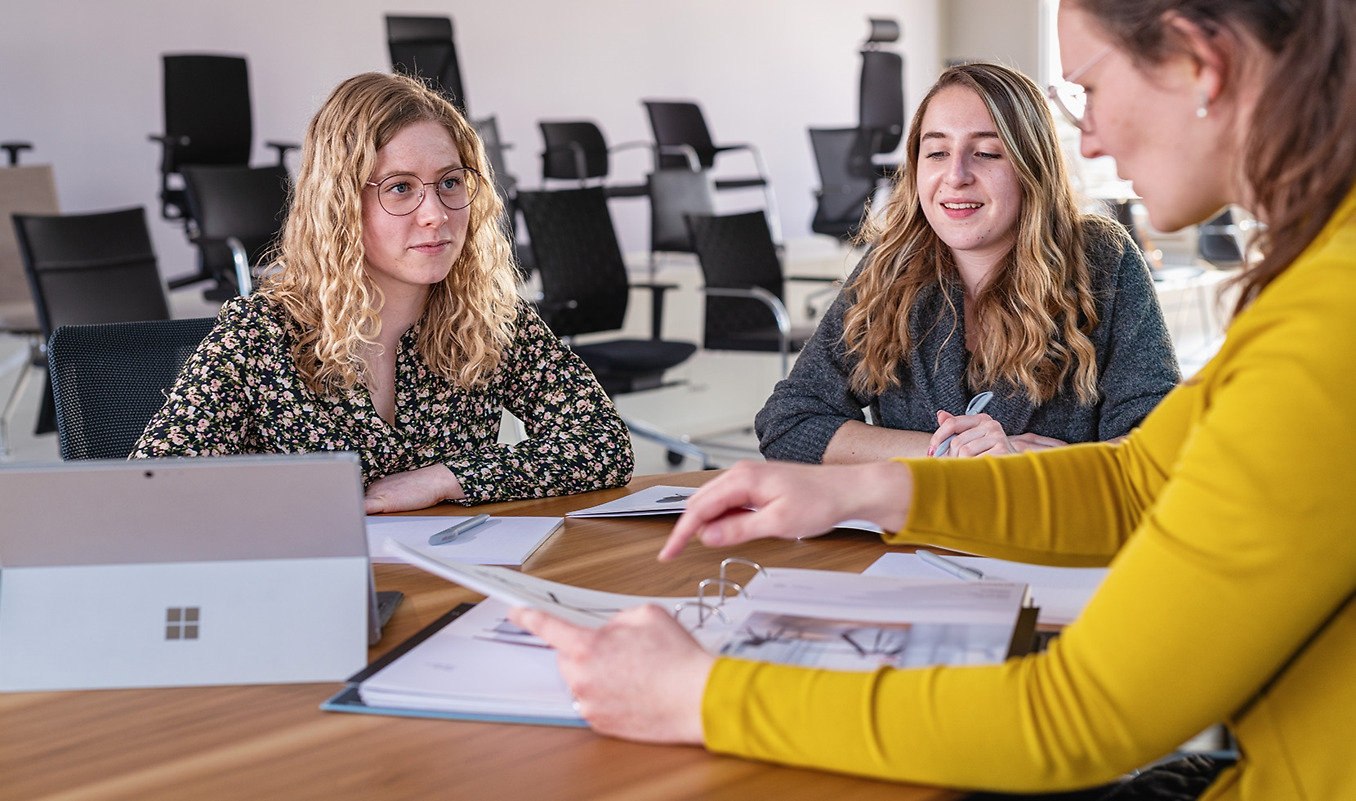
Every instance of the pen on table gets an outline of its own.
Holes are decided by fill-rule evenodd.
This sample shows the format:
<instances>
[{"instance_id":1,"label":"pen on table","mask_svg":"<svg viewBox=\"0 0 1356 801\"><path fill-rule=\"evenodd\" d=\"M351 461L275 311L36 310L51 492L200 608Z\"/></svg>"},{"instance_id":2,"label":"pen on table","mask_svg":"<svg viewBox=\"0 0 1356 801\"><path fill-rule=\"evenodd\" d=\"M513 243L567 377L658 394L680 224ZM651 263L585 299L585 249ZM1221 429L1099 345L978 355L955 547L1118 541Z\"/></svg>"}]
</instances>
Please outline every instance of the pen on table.
<instances>
[{"instance_id":1,"label":"pen on table","mask_svg":"<svg viewBox=\"0 0 1356 801\"><path fill-rule=\"evenodd\" d=\"M981 413L988 403L993 397L993 392L989 391L985 391L978 394L971 399L965 410L964 415L973 415ZM956 435L949 436L939 445L934 454L934 457L941 457L945 455L949 448L949 444Z\"/></svg>"},{"instance_id":2,"label":"pen on table","mask_svg":"<svg viewBox=\"0 0 1356 801\"><path fill-rule=\"evenodd\" d=\"M969 580L980 580L984 578L983 572L938 555L930 551L920 549L916 552L920 559L932 566L958 578Z\"/></svg>"},{"instance_id":3,"label":"pen on table","mask_svg":"<svg viewBox=\"0 0 1356 801\"><path fill-rule=\"evenodd\" d=\"M463 520L454 525L432 535L429 539L429 545L439 545L449 543L464 533L479 526L489 520L490 515L482 513L468 519Z\"/></svg>"}]
</instances>

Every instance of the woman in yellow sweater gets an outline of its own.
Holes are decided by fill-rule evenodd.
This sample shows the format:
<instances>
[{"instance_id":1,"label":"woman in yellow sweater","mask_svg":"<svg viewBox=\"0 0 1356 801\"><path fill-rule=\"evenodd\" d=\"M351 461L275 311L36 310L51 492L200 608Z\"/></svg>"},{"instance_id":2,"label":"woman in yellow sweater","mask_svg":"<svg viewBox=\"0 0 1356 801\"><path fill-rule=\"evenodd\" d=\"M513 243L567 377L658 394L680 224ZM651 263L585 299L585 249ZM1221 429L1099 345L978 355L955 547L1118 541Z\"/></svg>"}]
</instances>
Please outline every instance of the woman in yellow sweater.
<instances>
[{"instance_id":1,"label":"woman in yellow sweater","mask_svg":"<svg viewBox=\"0 0 1356 801\"><path fill-rule=\"evenodd\" d=\"M1218 774L1203 799L1356 799L1350 750L1356 731L1356 604L1356 498L1351 457L1356 451L1356 134L1356 5L1347 0L1064 0L1058 13L1064 75L1086 89L1086 105L1060 99L1081 133L1084 155L1111 155L1142 196L1156 228L1172 230L1204 219L1229 202L1247 206L1267 224L1263 259L1243 276L1239 306L1218 357L1164 400L1126 440L978 460L909 460L848 467L741 464L694 495L660 558L671 556L690 539L726 546L759 537L812 535L845 518L869 518L886 528L891 542L926 542L1006 558L1066 565L1111 564L1110 576L1083 613L1047 651L996 666L844 673L712 658L657 607L622 613L600 631L582 631L537 612L518 611L516 620L554 644L583 714L599 732L649 741L703 744L712 751L865 775L978 790L1035 793L1099 786L1156 759L1212 723L1225 721L1238 739L1241 760Z\"/></svg>"}]
</instances>

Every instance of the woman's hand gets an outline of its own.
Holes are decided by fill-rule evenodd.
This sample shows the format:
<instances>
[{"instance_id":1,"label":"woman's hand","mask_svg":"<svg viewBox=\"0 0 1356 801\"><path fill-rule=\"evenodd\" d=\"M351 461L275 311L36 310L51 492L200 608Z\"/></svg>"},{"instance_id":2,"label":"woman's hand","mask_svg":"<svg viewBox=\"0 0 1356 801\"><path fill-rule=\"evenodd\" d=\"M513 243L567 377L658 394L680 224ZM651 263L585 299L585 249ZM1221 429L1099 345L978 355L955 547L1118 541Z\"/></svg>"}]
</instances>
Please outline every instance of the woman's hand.
<instances>
[{"instance_id":1,"label":"woman's hand","mask_svg":"<svg viewBox=\"0 0 1356 801\"><path fill-rule=\"evenodd\" d=\"M649 605L620 611L601 628L595 630L576 626L539 610L516 608L510 611L510 621L548 642L557 652L560 671L576 700L578 711L596 731L611 736L654 743L701 744L703 740L701 713L703 692L715 657L704 649L661 607Z\"/></svg>"},{"instance_id":2,"label":"woman's hand","mask_svg":"<svg viewBox=\"0 0 1356 801\"><path fill-rule=\"evenodd\" d=\"M971 457L983 455L1004 455L1018 452L999 423L987 414L955 415L940 409L937 413L939 426L929 442L928 455L932 456L948 437L953 437L943 457Z\"/></svg>"},{"instance_id":3,"label":"woman's hand","mask_svg":"<svg viewBox=\"0 0 1356 801\"><path fill-rule=\"evenodd\" d=\"M843 466L819 466L772 462L768 463L740 462L690 495L684 512L659 554L661 562L675 557L689 540L696 538L708 546L726 546L766 537L794 539L822 534L838 523L852 519L866 519L892 532L904 527L912 495L912 478L907 467L895 461Z\"/></svg>"},{"instance_id":4,"label":"woman's hand","mask_svg":"<svg viewBox=\"0 0 1356 801\"><path fill-rule=\"evenodd\" d=\"M465 497L458 480L445 464L436 464L415 470L389 475L376 480L367 487L365 494L365 513L370 514L388 513L426 508L447 500L458 500Z\"/></svg>"},{"instance_id":5,"label":"woman's hand","mask_svg":"<svg viewBox=\"0 0 1356 801\"><path fill-rule=\"evenodd\" d=\"M1006 435L1001 424L986 414L964 415L953 415L943 410L937 413L939 426L929 442L928 454L932 455L947 437L954 436L943 458L1005 455L1045 449L1067 445L1064 441L1028 432L1010 437Z\"/></svg>"}]
</instances>

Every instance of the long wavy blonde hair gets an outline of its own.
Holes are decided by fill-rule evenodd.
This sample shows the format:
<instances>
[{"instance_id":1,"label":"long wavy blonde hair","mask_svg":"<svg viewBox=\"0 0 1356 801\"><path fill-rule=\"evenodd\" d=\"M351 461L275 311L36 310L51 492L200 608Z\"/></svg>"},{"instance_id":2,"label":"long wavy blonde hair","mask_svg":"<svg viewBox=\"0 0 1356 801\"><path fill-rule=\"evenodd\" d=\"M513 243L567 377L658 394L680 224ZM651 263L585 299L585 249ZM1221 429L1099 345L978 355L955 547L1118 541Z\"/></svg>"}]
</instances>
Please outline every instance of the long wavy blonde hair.
<instances>
[{"instance_id":1,"label":"long wavy blonde hair","mask_svg":"<svg viewBox=\"0 0 1356 801\"><path fill-rule=\"evenodd\" d=\"M464 166L475 168L483 177L471 207L465 244L447 277L431 289L418 334L418 348L429 370L466 389L485 383L499 365L512 339L516 308L516 275L510 247L499 225L504 205L495 192L492 172L481 141L469 123L448 101L416 80L399 74L365 73L346 80L334 90L308 126L290 208L274 261L279 269L261 281L259 291L283 306L301 330L291 354L307 387L324 395L354 387L367 372L365 353L381 331L381 291L367 279L362 234L361 193L375 166L378 151L406 126L428 120L442 125L452 138Z\"/></svg>"},{"instance_id":2,"label":"long wavy blonde hair","mask_svg":"<svg viewBox=\"0 0 1356 801\"><path fill-rule=\"evenodd\" d=\"M844 343L856 358L849 380L857 392L879 394L902 381L897 371L915 345L908 322L920 292L930 285L944 288L960 280L953 255L927 222L919 200L917 174L922 120L931 101L942 90L955 85L974 91L985 104L1021 185L1021 204L1014 245L975 302L975 317L982 332L966 372L970 387L988 387L1003 379L1024 390L1037 404L1050 400L1070 378L1078 402L1088 405L1098 399L1095 351L1089 337L1098 322L1085 245L1116 223L1078 210L1044 94L1024 75L992 63L969 63L947 69L916 110L906 142L906 162L896 175L892 194L882 214L863 229L862 242L874 245L867 264L853 284L854 302L844 315ZM951 314L951 336L963 317L944 291ZM928 332L944 321L924 321Z\"/></svg>"}]
</instances>

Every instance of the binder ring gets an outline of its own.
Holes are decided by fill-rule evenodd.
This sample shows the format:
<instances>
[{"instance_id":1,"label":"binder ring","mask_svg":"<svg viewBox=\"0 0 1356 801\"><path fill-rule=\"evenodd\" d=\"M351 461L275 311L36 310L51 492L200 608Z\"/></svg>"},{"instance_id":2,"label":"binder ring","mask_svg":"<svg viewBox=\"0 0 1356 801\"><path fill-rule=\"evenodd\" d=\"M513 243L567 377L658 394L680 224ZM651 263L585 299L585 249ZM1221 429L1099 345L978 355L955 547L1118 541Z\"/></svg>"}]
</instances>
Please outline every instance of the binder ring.
<instances>
[{"instance_id":1,"label":"binder ring","mask_svg":"<svg viewBox=\"0 0 1356 801\"><path fill-rule=\"evenodd\" d=\"M708 615L714 615L723 623L729 623L728 619L718 605L708 604L701 600L695 601L685 601L675 604L673 611L673 617L681 623L682 619L682 612L690 608L697 608L698 619L696 625L692 628L702 628L707 620Z\"/></svg>"}]
</instances>

